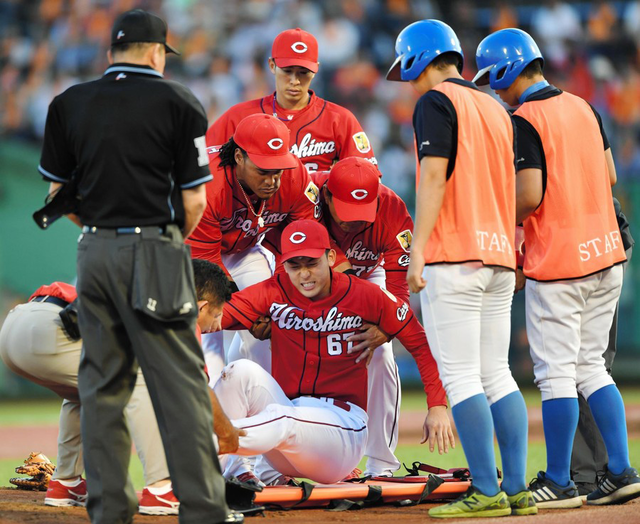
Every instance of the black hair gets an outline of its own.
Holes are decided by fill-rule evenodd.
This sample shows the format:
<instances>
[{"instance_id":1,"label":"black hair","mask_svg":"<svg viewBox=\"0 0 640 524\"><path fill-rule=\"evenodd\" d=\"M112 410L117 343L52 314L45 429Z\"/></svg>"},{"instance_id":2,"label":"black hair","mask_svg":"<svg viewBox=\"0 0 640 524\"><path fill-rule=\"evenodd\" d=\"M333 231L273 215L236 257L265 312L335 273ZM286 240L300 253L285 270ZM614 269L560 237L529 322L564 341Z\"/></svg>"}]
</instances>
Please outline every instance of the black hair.
<instances>
[{"instance_id":1,"label":"black hair","mask_svg":"<svg viewBox=\"0 0 640 524\"><path fill-rule=\"evenodd\" d=\"M521 74L524 78L532 78L538 75L542 75L543 71L543 61L538 58L529 63L524 69Z\"/></svg>"},{"instance_id":2,"label":"black hair","mask_svg":"<svg viewBox=\"0 0 640 524\"><path fill-rule=\"evenodd\" d=\"M141 53L145 51L149 47L155 43L149 42L129 42L127 43L113 44L110 48L112 55L126 52L131 51Z\"/></svg>"},{"instance_id":3,"label":"black hair","mask_svg":"<svg viewBox=\"0 0 640 524\"><path fill-rule=\"evenodd\" d=\"M237 145L232 136L227 142L220 147L219 153L220 163L220 167L233 166L237 165L235 158L235 150L239 149L245 159L248 156L245 150L244 150Z\"/></svg>"},{"instance_id":4,"label":"black hair","mask_svg":"<svg viewBox=\"0 0 640 524\"><path fill-rule=\"evenodd\" d=\"M449 51L435 57L429 65L433 67L438 70L442 70L446 69L452 65L456 67L460 73L463 67L463 62L461 57L458 52L453 52Z\"/></svg>"},{"instance_id":5,"label":"black hair","mask_svg":"<svg viewBox=\"0 0 640 524\"><path fill-rule=\"evenodd\" d=\"M193 270L194 272L197 300L206 300L215 305L220 305L231 299L231 283L225 273L218 265L202 259L192 259Z\"/></svg>"}]
</instances>

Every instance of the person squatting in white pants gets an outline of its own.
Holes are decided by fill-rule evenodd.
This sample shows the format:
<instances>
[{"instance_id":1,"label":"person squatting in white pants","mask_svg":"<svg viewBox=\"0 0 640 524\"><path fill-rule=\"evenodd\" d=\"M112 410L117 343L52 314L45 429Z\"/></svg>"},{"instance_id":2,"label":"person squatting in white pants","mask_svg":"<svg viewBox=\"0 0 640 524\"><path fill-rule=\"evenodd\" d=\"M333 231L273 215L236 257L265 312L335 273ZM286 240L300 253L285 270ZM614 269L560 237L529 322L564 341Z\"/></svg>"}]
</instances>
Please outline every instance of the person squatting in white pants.
<instances>
[{"instance_id":1,"label":"person squatting in white pants","mask_svg":"<svg viewBox=\"0 0 640 524\"><path fill-rule=\"evenodd\" d=\"M269 465L283 475L308 478L319 483L332 483L341 480L355 468L364 454L367 437L367 413L355 404L326 398L302 397L290 400L270 374L254 362L243 359L227 364L214 388L216 394L223 409L235 427L246 431L246 435L240 437L237 454L244 456L262 455ZM232 456L224 455L219 458L223 469Z\"/></svg>"}]
</instances>

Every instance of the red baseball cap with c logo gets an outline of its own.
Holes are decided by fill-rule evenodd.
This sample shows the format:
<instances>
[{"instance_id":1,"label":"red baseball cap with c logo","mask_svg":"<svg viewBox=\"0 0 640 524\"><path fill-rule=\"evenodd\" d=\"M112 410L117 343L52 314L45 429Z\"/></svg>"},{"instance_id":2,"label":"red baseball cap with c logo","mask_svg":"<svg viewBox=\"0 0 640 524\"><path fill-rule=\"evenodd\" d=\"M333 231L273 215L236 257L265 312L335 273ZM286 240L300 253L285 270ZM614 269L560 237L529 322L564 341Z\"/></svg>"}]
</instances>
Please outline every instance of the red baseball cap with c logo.
<instances>
[{"instance_id":1,"label":"red baseball cap with c logo","mask_svg":"<svg viewBox=\"0 0 640 524\"><path fill-rule=\"evenodd\" d=\"M317 41L313 35L299 28L286 30L280 33L273 42L271 56L278 67L282 68L290 66L300 66L310 70L315 74L318 70L318 45Z\"/></svg>"},{"instance_id":2,"label":"red baseball cap with c logo","mask_svg":"<svg viewBox=\"0 0 640 524\"><path fill-rule=\"evenodd\" d=\"M365 159L358 157L348 157L336 163L332 168L328 177L327 186L332 195L333 203L338 216L343 222L358 221L375 222L377 210L380 172L372 163Z\"/></svg>"},{"instance_id":3,"label":"red baseball cap with c logo","mask_svg":"<svg viewBox=\"0 0 640 524\"><path fill-rule=\"evenodd\" d=\"M296 168L299 163L296 156L289 152L290 133L285 124L275 117L262 113L246 116L240 121L234 133L233 138L236 144L246 152L253 163L261 169L278 170Z\"/></svg>"},{"instance_id":4,"label":"red baseball cap with c logo","mask_svg":"<svg viewBox=\"0 0 640 524\"><path fill-rule=\"evenodd\" d=\"M281 237L281 241L282 263L292 258L299 257L320 258L327 250L331 248L328 231L323 225L316 221L312 220L296 220L287 226L283 231Z\"/></svg>"}]
</instances>

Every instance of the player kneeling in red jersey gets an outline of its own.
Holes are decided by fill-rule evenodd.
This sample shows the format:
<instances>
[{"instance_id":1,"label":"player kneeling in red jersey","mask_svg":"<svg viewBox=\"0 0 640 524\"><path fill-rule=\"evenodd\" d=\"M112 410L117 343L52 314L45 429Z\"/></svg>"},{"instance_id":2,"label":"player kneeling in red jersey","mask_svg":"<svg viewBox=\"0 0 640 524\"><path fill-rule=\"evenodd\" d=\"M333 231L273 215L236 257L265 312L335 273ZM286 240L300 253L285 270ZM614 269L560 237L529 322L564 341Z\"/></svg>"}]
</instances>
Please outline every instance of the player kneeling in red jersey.
<instances>
[{"instance_id":1,"label":"player kneeling in red jersey","mask_svg":"<svg viewBox=\"0 0 640 524\"><path fill-rule=\"evenodd\" d=\"M440 452L447 452L454 440L446 410L446 398L424 331L407 304L374 284L331 270L336 254L330 248L328 231L316 221L301 220L287 226L282 233L282 255L286 272L235 293L223 310L222 329L249 329L261 315L271 316L272 376L255 363L245 360L234 361L225 368L214 389L224 410L237 428L243 429L247 434L240 437L237 454L247 456L262 454L264 458L279 474L307 478L324 483L336 482L351 472L364 455L367 438L367 367L362 358L349 350L353 343L348 341L366 323L374 324L393 337L397 337L416 359L427 396L429 411L424 424L424 443L428 440L432 451L437 443ZM266 484L276 478L261 478Z\"/></svg>"}]
</instances>

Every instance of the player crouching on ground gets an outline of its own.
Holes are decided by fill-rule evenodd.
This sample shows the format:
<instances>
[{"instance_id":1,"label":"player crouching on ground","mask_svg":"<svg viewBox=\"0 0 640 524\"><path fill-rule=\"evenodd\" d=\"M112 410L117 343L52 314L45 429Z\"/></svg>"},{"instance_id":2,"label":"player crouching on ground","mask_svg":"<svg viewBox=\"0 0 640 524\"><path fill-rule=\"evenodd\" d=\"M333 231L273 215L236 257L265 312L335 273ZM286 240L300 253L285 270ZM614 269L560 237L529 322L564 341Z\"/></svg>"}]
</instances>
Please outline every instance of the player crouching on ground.
<instances>
[{"instance_id":1,"label":"player crouching on ground","mask_svg":"<svg viewBox=\"0 0 640 524\"><path fill-rule=\"evenodd\" d=\"M77 389L77 378L82 342L78 335L73 337L73 326L63 322L61 313L69 310L77 295L74 287L66 283L56 282L50 285L40 287L26 304L19 305L10 312L0 331L0 356L9 369L35 383L54 391L64 399L61 409L58 442L58 463L45 497L45 504L51 506L85 506L87 495L85 480L81 476L83 471L82 444L80 429L80 405ZM139 513L154 515L178 515L179 503L173 493L161 439L151 401L141 372L139 372L137 382L130 400L125 409L125 413L139 457L143 465L145 485L139 505ZM230 283L221 268L205 260L192 260L193 264L199 312L197 319L197 331L208 332L219 327L224 302L230 297ZM235 451L241 432L231 425L211 391L215 431L221 453ZM65 318L71 322L73 313Z\"/></svg>"},{"instance_id":2,"label":"player crouching on ground","mask_svg":"<svg viewBox=\"0 0 640 524\"><path fill-rule=\"evenodd\" d=\"M416 359L427 396L429 411L424 424L424 443L428 440L432 449L437 444L440 453L455 445L446 408L445 394L423 330L407 304L375 285L332 270L335 259L326 228L315 221L301 220L287 226L282 233L282 256L286 272L236 293L224 307L222 329L249 329L260 316L271 316L272 376L255 363L245 360L234 361L225 368L214 389L224 410L232 420L233 425L246 431L246 435L240 437L238 455L250 456L260 454L281 475L309 478L320 483L332 483L344 478L355 468L363 456L367 439L367 363L349 351L351 343L346 341L365 323L374 324L393 337L397 337ZM275 478L261 478L268 485Z\"/></svg>"}]
</instances>

